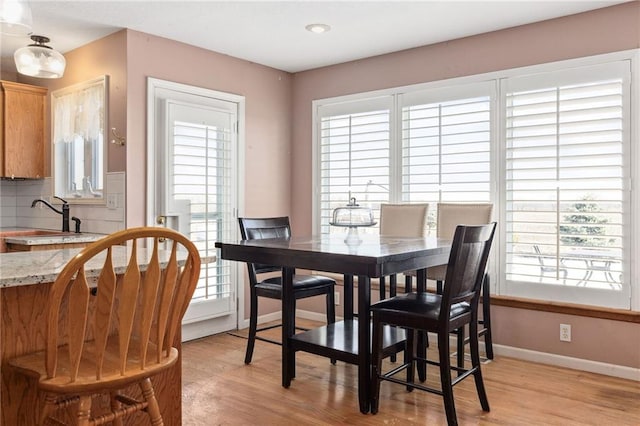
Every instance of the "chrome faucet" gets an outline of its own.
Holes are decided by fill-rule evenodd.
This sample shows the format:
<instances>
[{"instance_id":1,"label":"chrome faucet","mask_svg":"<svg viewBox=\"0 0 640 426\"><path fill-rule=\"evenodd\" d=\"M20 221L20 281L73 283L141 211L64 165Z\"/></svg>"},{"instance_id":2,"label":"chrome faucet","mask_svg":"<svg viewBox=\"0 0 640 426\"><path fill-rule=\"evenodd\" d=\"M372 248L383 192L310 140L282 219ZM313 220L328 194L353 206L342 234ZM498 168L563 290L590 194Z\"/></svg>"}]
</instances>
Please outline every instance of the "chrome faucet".
<instances>
[{"instance_id":1,"label":"chrome faucet","mask_svg":"<svg viewBox=\"0 0 640 426\"><path fill-rule=\"evenodd\" d=\"M69 223L70 219L69 214L69 205L67 201L57 196L53 196L63 202L62 208L63 209L59 210L45 200L41 199L37 199L33 201L31 207L35 207L38 203L42 203L48 207L55 212L62 215L62 232L69 232L70 230ZM73 219L75 223L75 232L80 234L80 220L74 217Z\"/></svg>"}]
</instances>

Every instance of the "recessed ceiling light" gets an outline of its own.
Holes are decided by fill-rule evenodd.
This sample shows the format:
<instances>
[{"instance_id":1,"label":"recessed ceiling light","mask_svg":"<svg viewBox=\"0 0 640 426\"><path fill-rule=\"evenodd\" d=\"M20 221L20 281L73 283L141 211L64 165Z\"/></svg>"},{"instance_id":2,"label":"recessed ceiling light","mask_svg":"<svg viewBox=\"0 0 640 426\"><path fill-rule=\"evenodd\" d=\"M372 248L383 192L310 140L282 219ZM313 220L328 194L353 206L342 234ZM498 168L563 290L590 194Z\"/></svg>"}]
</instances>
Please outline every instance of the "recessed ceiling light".
<instances>
[{"instance_id":1,"label":"recessed ceiling light","mask_svg":"<svg viewBox=\"0 0 640 426\"><path fill-rule=\"evenodd\" d=\"M328 31L332 28L328 25L324 24L310 24L305 27L308 31L318 34L320 34Z\"/></svg>"}]
</instances>

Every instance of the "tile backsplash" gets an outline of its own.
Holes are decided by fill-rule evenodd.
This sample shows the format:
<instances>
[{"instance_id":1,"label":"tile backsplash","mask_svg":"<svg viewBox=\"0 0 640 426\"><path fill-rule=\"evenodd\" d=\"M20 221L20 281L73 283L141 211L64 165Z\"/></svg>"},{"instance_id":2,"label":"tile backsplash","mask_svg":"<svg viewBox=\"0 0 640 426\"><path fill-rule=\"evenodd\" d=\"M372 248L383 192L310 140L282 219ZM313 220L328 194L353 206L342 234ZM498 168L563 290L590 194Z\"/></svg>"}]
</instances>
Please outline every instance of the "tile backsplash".
<instances>
[{"instance_id":1,"label":"tile backsplash","mask_svg":"<svg viewBox=\"0 0 640 426\"><path fill-rule=\"evenodd\" d=\"M61 230L62 217L41 204L31 209L31 204L34 199L41 198L51 202L53 188L51 178L46 178L42 180L30 180L18 181L0 180L0 228L19 227ZM125 228L125 172L113 172L106 175L106 199L110 199L109 208L106 204L70 204L70 216L75 216L81 220L81 231L86 232L108 234ZM72 220L70 226L72 232L75 224ZM57 209L60 206L52 202Z\"/></svg>"}]
</instances>

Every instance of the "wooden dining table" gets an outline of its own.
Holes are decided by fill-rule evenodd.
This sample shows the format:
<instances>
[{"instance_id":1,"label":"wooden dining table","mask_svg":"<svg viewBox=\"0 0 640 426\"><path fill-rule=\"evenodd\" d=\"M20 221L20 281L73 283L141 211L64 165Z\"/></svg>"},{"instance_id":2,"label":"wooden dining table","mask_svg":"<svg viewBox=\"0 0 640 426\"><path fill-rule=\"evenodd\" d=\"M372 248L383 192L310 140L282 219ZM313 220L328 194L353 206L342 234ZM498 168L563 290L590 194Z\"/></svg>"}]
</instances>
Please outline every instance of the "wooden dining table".
<instances>
[{"instance_id":1,"label":"wooden dining table","mask_svg":"<svg viewBox=\"0 0 640 426\"><path fill-rule=\"evenodd\" d=\"M303 351L358 365L358 394L360 411L367 414L371 408L369 398L371 382L371 330L369 326L359 328L358 320L368 322L371 299L371 279L416 270L418 291L424 290L426 285L426 268L448 263L451 241L433 237L407 238L372 235L362 235L359 244L347 244L343 235L330 234L317 236L299 236L288 239L263 239L216 243L221 259L281 266L283 279L282 316L282 385L287 389L295 375L295 352ZM345 279L344 320L295 334L295 315L292 279L296 268L344 274ZM357 277L357 305L358 319L353 315L353 277ZM405 339L402 333L388 335L390 341L384 345L393 345L395 340Z\"/></svg>"}]
</instances>

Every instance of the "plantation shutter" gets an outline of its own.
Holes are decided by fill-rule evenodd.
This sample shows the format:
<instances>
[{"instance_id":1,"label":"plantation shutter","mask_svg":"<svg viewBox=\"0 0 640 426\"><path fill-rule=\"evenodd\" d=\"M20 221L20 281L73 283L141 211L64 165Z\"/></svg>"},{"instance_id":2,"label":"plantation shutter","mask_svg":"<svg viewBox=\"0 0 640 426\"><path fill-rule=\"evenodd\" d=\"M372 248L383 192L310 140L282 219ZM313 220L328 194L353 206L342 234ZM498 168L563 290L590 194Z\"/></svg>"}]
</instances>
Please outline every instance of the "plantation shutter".
<instances>
[{"instance_id":1,"label":"plantation shutter","mask_svg":"<svg viewBox=\"0 0 640 426\"><path fill-rule=\"evenodd\" d=\"M520 296L549 298L553 300L577 303L595 303L605 306L630 308L629 289L624 253L629 253L628 229L629 199L629 62L616 63L507 79L502 82L505 112L505 197L506 283L508 293Z\"/></svg>"},{"instance_id":2,"label":"plantation shutter","mask_svg":"<svg viewBox=\"0 0 640 426\"><path fill-rule=\"evenodd\" d=\"M172 121L173 143L170 163L172 180L169 184L174 211L185 210L189 212L188 229L181 230L194 242L200 252L207 255L216 255L215 242L229 239L237 225L234 219L230 184L231 180L232 143L234 130L232 121L235 116L224 111L190 108L186 106L178 106L175 115L176 119ZM229 299L232 295L230 263L218 258L215 262L202 264L200 278L192 300ZM182 114L186 119L180 119Z\"/></svg>"},{"instance_id":3,"label":"plantation shutter","mask_svg":"<svg viewBox=\"0 0 640 426\"><path fill-rule=\"evenodd\" d=\"M492 188L491 141L492 97L495 91L495 83L481 83L470 85L403 94L401 98L402 110L401 196L404 203L417 202L428 202L432 204L429 210L429 232L435 236L437 202L490 202Z\"/></svg>"},{"instance_id":4,"label":"plantation shutter","mask_svg":"<svg viewBox=\"0 0 640 426\"><path fill-rule=\"evenodd\" d=\"M381 97L367 100L327 106L319 108L319 188L320 222L321 233L343 233L344 229L334 227L329 224L334 209L346 205L351 197L355 197L359 204L372 207L377 211L381 202L386 202L389 198L391 115L391 97ZM375 232L371 228L360 232Z\"/></svg>"}]
</instances>

